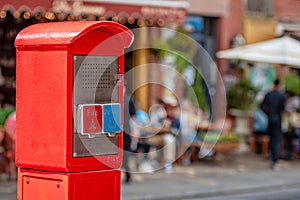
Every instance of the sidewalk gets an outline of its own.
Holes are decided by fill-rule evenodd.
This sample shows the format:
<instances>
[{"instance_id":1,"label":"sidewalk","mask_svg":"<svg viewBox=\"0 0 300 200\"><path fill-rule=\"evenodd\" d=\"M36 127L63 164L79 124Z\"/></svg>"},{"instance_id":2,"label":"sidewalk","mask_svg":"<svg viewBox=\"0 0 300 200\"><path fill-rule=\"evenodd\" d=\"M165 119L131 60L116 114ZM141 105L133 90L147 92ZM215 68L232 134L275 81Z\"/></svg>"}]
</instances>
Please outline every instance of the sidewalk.
<instances>
[{"instance_id":1,"label":"sidewalk","mask_svg":"<svg viewBox=\"0 0 300 200\"><path fill-rule=\"evenodd\" d=\"M299 173L300 167L300 160L289 161L289 162L280 160L281 170L279 171L272 171L269 167L269 163L259 155L255 155L251 153L246 155L236 155L233 161L227 162L219 161L215 163L203 160L187 167L176 165L172 174L167 174L162 171L157 172L153 174L133 174L133 182L127 185L125 184L122 185L122 199L125 200L150 199L164 199L168 200L206 197L237 193L261 191L263 190L278 189L284 187L300 187L300 177Z\"/></svg>"},{"instance_id":2,"label":"sidewalk","mask_svg":"<svg viewBox=\"0 0 300 200\"><path fill-rule=\"evenodd\" d=\"M204 160L194 163L190 166L186 167L175 164L173 173L169 174L162 171L155 172L154 174L133 174L133 180L131 184L122 184L122 200L155 199L165 200L209 197L230 194L237 194L245 192L251 192L289 187L300 187L300 160L286 161L280 161L281 171L272 171L269 167L268 162L259 155L249 154L245 155L236 155L232 161L219 161L215 162ZM0 182L0 200L16 200L16 193L17 189L16 182Z\"/></svg>"},{"instance_id":3,"label":"sidewalk","mask_svg":"<svg viewBox=\"0 0 300 200\"><path fill-rule=\"evenodd\" d=\"M15 182L3 181L1 182L0 180L0 200L16 200L17 198L17 183Z\"/></svg>"}]
</instances>

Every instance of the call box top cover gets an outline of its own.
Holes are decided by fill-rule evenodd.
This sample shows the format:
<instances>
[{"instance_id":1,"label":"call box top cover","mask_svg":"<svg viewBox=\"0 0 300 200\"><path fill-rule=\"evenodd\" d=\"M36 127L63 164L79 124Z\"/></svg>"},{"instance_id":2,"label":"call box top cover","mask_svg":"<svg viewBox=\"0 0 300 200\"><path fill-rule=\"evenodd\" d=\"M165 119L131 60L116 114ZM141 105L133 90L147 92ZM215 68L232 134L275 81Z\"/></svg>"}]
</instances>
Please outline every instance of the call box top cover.
<instances>
[{"instance_id":1,"label":"call box top cover","mask_svg":"<svg viewBox=\"0 0 300 200\"><path fill-rule=\"evenodd\" d=\"M128 29L124 26L118 23L110 21L75 21L71 22L62 22L42 23L33 25L26 28L21 31L17 36L15 41L15 45L17 48L23 46L38 46L57 45L61 46L65 45L69 45L82 35L83 35L92 30L104 30L111 33L112 36L119 35L120 40L123 44L124 48L128 48L132 44L134 37L133 33Z\"/></svg>"}]
</instances>

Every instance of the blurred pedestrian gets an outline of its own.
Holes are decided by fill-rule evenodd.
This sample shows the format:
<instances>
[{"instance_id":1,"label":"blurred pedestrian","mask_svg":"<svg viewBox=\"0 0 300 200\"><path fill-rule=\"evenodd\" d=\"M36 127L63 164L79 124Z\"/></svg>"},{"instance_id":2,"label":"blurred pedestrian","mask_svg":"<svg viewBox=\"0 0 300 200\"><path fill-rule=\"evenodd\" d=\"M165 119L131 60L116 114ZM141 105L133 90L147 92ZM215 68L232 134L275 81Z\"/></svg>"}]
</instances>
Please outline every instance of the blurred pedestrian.
<instances>
[{"instance_id":1,"label":"blurred pedestrian","mask_svg":"<svg viewBox=\"0 0 300 200\"><path fill-rule=\"evenodd\" d=\"M256 109L254 112L253 117L253 131L254 135L253 146L255 152L258 153L262 153L263 147L262 143L258 141L255 137L264 137L268 138L268 117L267 115L262 108L262 104L260 104Z\"/></svg>"},{"instance_id":2,"label":"blurred pedestrian","mask_svg":"<svg viewBox=\"0 0 300 200\"><path fill-rule=\"evenodd\" d=\"M294 150L294 139L298 139L297 131L297 127L299 126L297 122L297 111L300 107L300 97L291 92L287 94L286 101L286 106L285 108L286 112L285 112L283 125L284 125L283 131L284 135L286 151L284 156L283 154L283 159L286 160L290 160L293 158Z\"/></svg>"},{"instance_id":3,"label":"blurred pedestrian","mask_svg":"<svg viewBox=\"0 0 300 200\"><path fill-rule=\"evenodd\" d=\"M5 160L6 162L5 158L7 144L6 146L6 134L5 130L3 126L0 126L0 182L3 179L2 176L5 176L6 170L6 165Z\"/></svg>"},{"instance_id":4,"label":"blurred pedestrian","mask_svg":"<svg viewBox=\"0 0 300 200\"><path fill-rule=\"evenodd\" d=\"M129 157L132 152L131 145L131 140L132 142L131 135L130 119L135 117L136 115L135 99L131 95L126 93L126 86L124 86L124 118L123 137L123 167L125 171L125 183L130 183L131 179L131 177L129 165Z\"/></svg>"},{"instance_id":5,"label":"blurred pedestrian","mask_svg":"<svg viewBox=\"0 0 300 200\"><path fill-rule=\"evenodd\" d=\"M140 131L142 131L145 138L145 142L153 147L157 148L156 155L160 154L161 162L166 172L171 173L173 168L172 169L172 164L175 160L176 152L176 137L175 137L178 132L180 127L180 123L178 118L175 113L175 107L169 104L165 103L161 101L151 107L149 111L150 115L150 119L149 123L147 122L145 126L140 126ZM155 162L150 161L154 168L158 167Z\"/></svg>"},{"instance_id":6,"label":"blurred pedestrian","mask_svg":"<svg viewBox=\"0 0 300 200\"><path fill-rule=\"evenodd\" d=\"M183 146L185 152L182 156L183 161L183 165L190 165L192 156L195 152L195 150L196 150L194 146L191 145L196 144L197 144L197 149L200 145L200 135L196 133L198 133L198 128L200 120L200 116L196 116L195 109L193 105L190 101L186 99L182 103L181 105L182 107L181 111L180 126L182 138L181 136L181 142Z\"/></svg>"},{"instance_id":7,"label":"blurred pedestrian","mask_svg":"<svg viewBox=\"0 0 300 200\"><path fill-rule=\"evenodd\" d=\"M175 112L176 106L175 106L168 104L164 104L166 116L160 119L160 125L159 125L152 131L147 132L150 133L155 134L149 137L148 137L147 141L150 145L160 147L163 154L163 164L165 172L170 173L173 171L173 164L171 164L175 161L176 153L176 135L178 135L180 126L180 122Z\"/></svg>"},{"instance_id":8,"label":"blurred pedestrian","mask_svg":"<svg viewBox=\"0 0 300 200\"><path fill-rule=\"evenodd\" d=\"M10 176L10 179L15 180L16 176L15 155L15 119L15 108L11 106L7 106L9 107L0 108L0 152L2 160L1 163L1 169L0 173L4 173L2 174L1 175L1 180L7 180Z\"/></svg>"},{"instance_id":9,"label":"blurred pedestrian","mask_svg":"<svg viewBox=\"0 0 300 200\"><path fill-rule=\"evenodd\" d=\"M274 86L273 90L267 93L263 101L262 106L262 107L267 114L268 118L268 131L270 138L269 144L269 148L271 156L271 168L278 171L279 167L277 162L279 157L280 147L282 135L282 115L285 108L285 95L279 90L280 86L280 82L277 78L274 82Z\"/></svg>"},{"instance_id":10,"label":"blurred pedestrian","mask_svg":"<svg viewBox=\"0 0 300 200\"><path fill-rule=\"evenodd\" d=\"M138 132L137 139L137 147L136 145L137 151L145 153L144 154L144 158L147 159L147 155L150 149L150 145L146 142L147 133L145 133L142 129L142 127L149 126L150 126L150 121L149 117L147 113L141 109L138 102L136 102L136 120L135 127L136 127Z\"/></svg>"},{"instance_id":11,"label":"blurred pedestrian","mask_svg":"<svg viewBox=\"0 0 300 200\"><path fill-rule=\"evenodd\" d=\"M261 136L268 135L268 117L267 115L262 108L262 104L260 104L260 105L255 111L253 117L253 130L255 135L257 136Z\"/></svg>"},{"instance_id":12,"label":"blurred pedestrian","mask_svg":"<svg viewBox=\"0 0 300 200\"><path fill-rule=\"evenodd\" d=\"M7 150L5 154L5 156L8 161L9 172L10 180L12 180L12 181L17 179L17 168L15 162L15 155L16 147L15 149L16 139L16 112L14 112L10 114L5 121L4 126L4 127L7 137L6 136L7 142Z\"/></svg>"},{"instance_id":13,"label":"blurred pedestrian","mask_svg":"<svg viewBox=\"0 0 300 200\"><path fill-rule=\"evenodd\" d=\"M132 136L131 149L137 154L135 155L136 161L136 170L137 168L140 172L147 173L152 173L154 170L151 164L148 159L148 154L151 147L151 145L147 143L147 133L143 131L144 126L145 127L150 126L150 120L148 114L139 107L139 103L137 101L136 104L136 118L132 119L130 124L131 126Z\"/></svg>"},{"instance_id":14,"label":"blurred pedestrian","mask_svg":"<svg viewBox=\"0 0 300 200\"><path fill-rule=\"evenodd\" d=\"M151 125L156 127L159 128L159 127L162 128L160 120L165 117L166 117L165 103L160 99L158 99L156 104L152 105L149 110L150 123Z\"/></svg>"}]
</instances>

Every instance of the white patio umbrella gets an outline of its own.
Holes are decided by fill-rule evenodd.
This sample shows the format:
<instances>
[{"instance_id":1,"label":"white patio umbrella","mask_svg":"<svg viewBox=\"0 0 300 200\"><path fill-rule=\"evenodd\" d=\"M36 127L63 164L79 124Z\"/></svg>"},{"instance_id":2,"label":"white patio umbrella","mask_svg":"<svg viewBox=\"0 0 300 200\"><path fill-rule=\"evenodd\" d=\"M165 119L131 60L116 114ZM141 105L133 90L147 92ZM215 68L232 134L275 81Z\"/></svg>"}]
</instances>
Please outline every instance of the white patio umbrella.
<instances>
[{"instance_id":1,"label":"white patio umbrella","mask_svg":"<svg viewBox=\"0 0 300 200\"><path fill-rule=\"evenodd\" d=\"M297 40L287 36L279 38L257 43L220 51L216 54L218 58L231 59L236 59L248 61L253 62L259 62L264 63L279 64L288 65L295 68L300 68L300 42Z\"/></svg>"}]
</instances>

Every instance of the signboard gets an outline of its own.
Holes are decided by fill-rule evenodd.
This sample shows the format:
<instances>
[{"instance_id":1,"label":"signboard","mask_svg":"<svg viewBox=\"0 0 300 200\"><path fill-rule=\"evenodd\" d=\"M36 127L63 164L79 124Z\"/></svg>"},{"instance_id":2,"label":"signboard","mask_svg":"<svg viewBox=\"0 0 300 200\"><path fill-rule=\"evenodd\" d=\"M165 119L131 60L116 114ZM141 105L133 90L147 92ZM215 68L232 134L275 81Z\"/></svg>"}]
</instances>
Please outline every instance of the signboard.
<instances>
[{"instance_id":1,"label":"signboard","mask_svg":"<svg viewBox=\"0 0 300 200\"><path fill-rule=\"evenodd\" d=\"M185 20L187 13L188 3L184 1L178 1L180 2L165 0L158 3L150 1L130 1L130 3L125 0L117 0L113 2L94 1L80 0L53 0L53 4L52 9L55 13L68 13L74 15L75 17L79 16L83 14L91 15L104 16L115 16L121 18L133 18L157 20L162 19L166 21L174 22L182 22Z\"/></svg>"},{"instance_id":2,"label":"signboard","mask_svg":"<svg viewBox=\"0 0 300 200\"><path fill-rule=\"evenodd\" d=\"M116 103L112 104L104 104L102 105L103 123L103 132L106 133L119 133L121 130L120 124L121 118L120 114L121 112L120 104Z\"/></svg>"}]
</instances>

